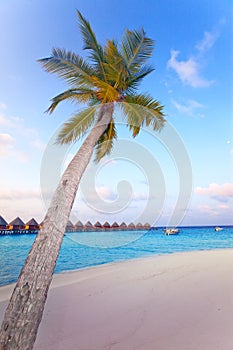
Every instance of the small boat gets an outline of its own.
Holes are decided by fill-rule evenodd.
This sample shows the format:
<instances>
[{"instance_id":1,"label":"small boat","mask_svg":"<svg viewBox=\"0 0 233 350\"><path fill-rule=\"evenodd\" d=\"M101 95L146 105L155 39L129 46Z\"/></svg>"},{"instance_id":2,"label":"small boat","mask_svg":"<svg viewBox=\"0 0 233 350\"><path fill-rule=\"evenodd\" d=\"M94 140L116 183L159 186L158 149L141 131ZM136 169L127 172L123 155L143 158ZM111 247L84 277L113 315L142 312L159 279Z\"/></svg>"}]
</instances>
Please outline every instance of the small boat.
<instances>
[{"instance_id":1,"label":"small boat","mask_svg":"<svg viewBox=\"0 0 233 350\"><path fill-rule=\"evenodd\" d=\"M162 231L164 231L166 235L175 235L179 234L179 229L175 228L167 228Z\"/></svg>"},{"instance_id":2,"label":"small boat","mask_svg":"<svg viewBox=\"0 0 233 350\"><path fill-rule=\"evenodd\" d=\"M223 228L217 226L216 228L215 226L215 231L217 232L223 230Z\"/></svg>"}]
</instances>

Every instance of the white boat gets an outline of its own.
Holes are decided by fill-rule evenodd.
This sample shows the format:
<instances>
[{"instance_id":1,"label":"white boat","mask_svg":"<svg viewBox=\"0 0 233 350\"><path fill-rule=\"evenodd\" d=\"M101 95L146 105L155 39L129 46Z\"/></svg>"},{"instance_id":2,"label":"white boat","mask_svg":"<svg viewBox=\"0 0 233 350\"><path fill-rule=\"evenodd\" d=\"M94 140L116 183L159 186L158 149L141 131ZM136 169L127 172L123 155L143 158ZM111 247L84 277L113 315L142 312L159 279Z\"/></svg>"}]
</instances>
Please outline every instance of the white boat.
<instances>
[{"instance_id":1,"label":"white boat","mask_svg":"<svg viewBox=\"0 0 233 350\"><path fill-rule=\"evenodd\" d=\"M168 228L164 229L165 234L168 235L175 235L179 234L179 229L175 228Z\"/></svg>"},{"instance_id":2,"label":"white boat","mask_svg":"<svg viewBox=\"0 0 233 350\"><path fill-rule=\"evenodd\" d=\"M215 231L218 231L216 232L223 230L223 228L217 226L216 228L215 226Z\"/></svg>"}]
</instances>

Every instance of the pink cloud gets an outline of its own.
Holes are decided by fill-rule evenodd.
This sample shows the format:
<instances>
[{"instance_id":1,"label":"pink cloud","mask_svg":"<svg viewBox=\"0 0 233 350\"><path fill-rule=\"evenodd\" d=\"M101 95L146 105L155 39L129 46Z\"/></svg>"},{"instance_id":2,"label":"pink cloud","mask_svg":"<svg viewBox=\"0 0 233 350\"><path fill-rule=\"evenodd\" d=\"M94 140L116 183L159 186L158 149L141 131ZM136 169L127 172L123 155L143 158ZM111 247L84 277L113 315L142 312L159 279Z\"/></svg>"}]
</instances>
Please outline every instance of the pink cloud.
<instances>
[{"instance_id":1,"label":"pink cloud","mask_svg":"<svg viewBox=\"0 0 233 350\"><path fill-rule=\"evenodd\" d=\"M200 187L196 187L194 191L196 194L209 196L217 200L222 201L226 201L233 197L233 183L225 183L221 185L214 183L213 183L209 185L209 187L204 188Z\"/></svg>"}]
</instances>

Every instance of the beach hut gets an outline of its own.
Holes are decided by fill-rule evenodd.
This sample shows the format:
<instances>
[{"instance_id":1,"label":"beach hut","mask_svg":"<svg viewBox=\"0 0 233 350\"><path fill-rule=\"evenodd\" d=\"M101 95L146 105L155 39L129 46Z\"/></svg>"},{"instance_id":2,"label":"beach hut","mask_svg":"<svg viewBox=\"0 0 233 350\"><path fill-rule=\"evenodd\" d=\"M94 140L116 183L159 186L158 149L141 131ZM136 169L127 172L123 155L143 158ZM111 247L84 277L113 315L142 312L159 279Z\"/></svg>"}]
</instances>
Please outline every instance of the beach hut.
<instances>
[{"instance_id":1,"label":"beach hut","mask_svg":"<svg viewBox=\"0 0 233 350\"><path fill-rule=\"evenodd\" d=\"M111 226L112 229L115 230L119 230L119 224L116 222L114 222Z\"/></svg>"},{"instance_id":2,"label":"beach hut","mask_svg":"<svg viewBox=\"0 0 233 350\"><path fill-rule=\"evenodd\" d=\"M131 230L135 230L135 228L136 228L134 223L132 222L128 225L128 229Z\"/></svg>"},{"instance_id":3,"label":"beach hut","mask_svg":"<svg viewBox=\"0 0 233 350\"><path fill-rule=\"evenodd\" d=\"M103 225L103 229L106 230L110 230L110 226L111 227L109 223L107 222L106 221Z\"/></svg>"},{"instance_id":4,"label":"beach hut","mask_svg":"<svg viewBox=\"0 0 233 350\"><path fill-rule=\"evenodd\" d=\"M102 226L100 222L98 220L94 225L95 229L99 231L100 230L102 230Z\"/></svg>"},{"instance_id":5,"label":"beach hut","mask_svg":"<svg viewBox=\"0 0 233 350\"><path fill-rule=\"evenodd\" d=\"M94 229L94 228L91 222L89 221L88 220L84 226L84 230L87 231L93 231Z\"/></svg>"},{"instance_id":6,"label":"beach hut","mask_svg":"<svg viewBox=\"0 0 233 350\"><path fill-rule=\"evenodd\" d=\"M122 230L127 230L127 224L126 226L125 222L123 222L119 225L119 229Z\"/></svg>"},{"instance_id":7,"label":"beach hut","mask_svg":"<svg viewBox=\"0 0 233 350\"><path fill-rule=\"evenodd\" d=\"M37 221L33 218L32 219L28 221L25 225L25 230L39 230L39 225Z\"/></svg>"},{"instance_id":8,"label":"beach hut","mask_svg":"<svg viewBox=\"0 0 233 350\"><path fill-rule=\"evenodd\" d=\"M6 230L7 229L7 225L8 225L4 218L1 216L0 217L0 230Z\"/></svg>"},{"instance_id":9,"label":"beach hut","mask_svg":"<svg viewBox=\"0 0 233 350\"><path fill-rule=\"evenodd\" d=\"M152 226L148 223L147 223L145 224L144 225L144 229L149 230L151 227Z\"/></svg>"},{"instance_id":10,"label":"beach hut","mask_svg":"<svg viewBox=\"0 0 233 350\"><path fill-rule=\"evenodd\" d=\"M84 230L84 226L82 222L79 220L74 226L75 231L82 232Z\"/></svg>"},{"instance_id":11,"label":"beach hut","mask_svg":"<svg viewBox=\"0 0 233 350\"><path fill-rule=\"evenodd\" d=\"M25 223L18 217L16 218L11 222L9 223L8 228L8 229L12 230L10 229L15 230L24 230L25 228Z\"/></svg>"},{"instance_id":12,"label":"beach hut","mask_svg":"<svg viewBox=\"0 0 233 350\"><path fill-rule=\"evenodd\" d=\"M66 226L66 232L70 232L73 231L74 227L72 222L69 220L68 221L68 222Z\"/></svg>"},{"instance_id":13,"label":"beach hut","mask_svg":"<svg viewBox=\"0 0 233 350\"><path fill-rule=\"evenodd\" d=\"M39 225L39 230L42 228L43 222L42 220L41 223Z\"/></svg>"},{"instance_id":14,"label":"beach hut","mask_svg":"<svg viewBox=\"0 0 233 350\"><path fill-rule=\"evenodd\" d=\"M142 224L140 223L139 222L136 226L136 229L139 230L143 230L144 228Z\"/></svg>"}]
</instances>

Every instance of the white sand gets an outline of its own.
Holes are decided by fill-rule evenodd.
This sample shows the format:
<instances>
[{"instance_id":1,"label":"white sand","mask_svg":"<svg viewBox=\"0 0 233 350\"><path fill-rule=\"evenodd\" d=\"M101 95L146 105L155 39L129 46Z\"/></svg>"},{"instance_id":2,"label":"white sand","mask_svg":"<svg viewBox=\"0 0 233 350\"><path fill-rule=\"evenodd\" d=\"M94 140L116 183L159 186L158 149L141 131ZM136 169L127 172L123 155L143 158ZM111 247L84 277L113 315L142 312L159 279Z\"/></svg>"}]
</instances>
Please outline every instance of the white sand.
<instances>
[{"instance_id":1,"label":"white sand","mask_svg":"<svg viewBox=\"0 0 233 350\"><path fill-rule=\"evenodd\" d=\"M50 290L47 303L34 350L156 350L233 350L233 250L218 250L198 252L184 253L133 260L121 263L111 264L70 273L55 275ZM12 286L0 287L0 320L3 316L3 311Z\"/></svg>"}]
</instances>

